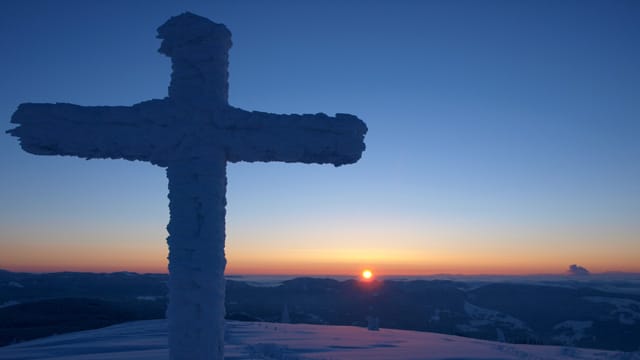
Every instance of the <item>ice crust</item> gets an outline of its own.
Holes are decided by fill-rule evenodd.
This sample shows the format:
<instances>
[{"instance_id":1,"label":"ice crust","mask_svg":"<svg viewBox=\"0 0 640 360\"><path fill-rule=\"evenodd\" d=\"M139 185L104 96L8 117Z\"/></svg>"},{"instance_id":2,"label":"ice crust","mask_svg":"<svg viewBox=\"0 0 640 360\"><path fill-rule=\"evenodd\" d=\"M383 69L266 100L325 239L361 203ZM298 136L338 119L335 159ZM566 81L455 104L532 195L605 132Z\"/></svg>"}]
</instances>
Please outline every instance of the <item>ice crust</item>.
<instances>
[{"instance_id":1,"label":"ice crust","mask_svg":"<svg viewBox=\"0 0 640 360\"><path fill-rule=\"evenodd\" d=\"M39 155L69 155L87 159L104 158L146 161L166 168L169 181L170 221L168 226L169 264L169 350L171 360L223 359L224 310L225 224L226 162L277 161L342 165L357 162L365 148L364 139L367 129L363 121L350 114L336 114L335 118L324 114L282 115L239 109L228 105L228 51L231 46L231 34L226 27L191 13L184 13L170 19L158 29L158 36L162 41L159 51L172 59L172 73L168 97L143 102L130 106L81 106L63 103L49 104L24 103L19 106L10 121L19 126L8 132L18 138L24 151Z\"/></svg>"}]
</instances>

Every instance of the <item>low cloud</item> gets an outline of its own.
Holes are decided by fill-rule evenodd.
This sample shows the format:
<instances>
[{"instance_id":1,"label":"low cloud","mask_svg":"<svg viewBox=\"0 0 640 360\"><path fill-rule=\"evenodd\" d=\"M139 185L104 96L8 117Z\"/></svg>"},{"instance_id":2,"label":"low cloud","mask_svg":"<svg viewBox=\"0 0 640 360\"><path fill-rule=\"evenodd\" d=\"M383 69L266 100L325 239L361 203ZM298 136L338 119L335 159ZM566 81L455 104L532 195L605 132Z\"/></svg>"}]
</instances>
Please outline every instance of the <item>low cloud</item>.
<instances>
[{"instance_id":1,"label":"low cloud","mask_svg":"<svg viewBox=\"0 0 640 360\"><path fill-rule=\"evenodd\" d=\"M570 264L568 271L567 271L569 275L582 275L582 276L586 275L590 275L590 272L585 268L576 264L572 264L571 266Z\"/></svg>"}]
</instances>

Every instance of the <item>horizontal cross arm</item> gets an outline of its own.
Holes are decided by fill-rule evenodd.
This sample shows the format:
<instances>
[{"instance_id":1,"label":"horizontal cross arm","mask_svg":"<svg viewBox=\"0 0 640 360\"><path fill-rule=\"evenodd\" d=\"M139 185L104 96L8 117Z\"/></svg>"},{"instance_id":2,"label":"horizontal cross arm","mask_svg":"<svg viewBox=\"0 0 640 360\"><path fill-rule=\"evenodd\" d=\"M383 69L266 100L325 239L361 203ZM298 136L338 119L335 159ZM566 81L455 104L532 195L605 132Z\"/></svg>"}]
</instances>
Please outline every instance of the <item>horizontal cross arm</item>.
<instances>
[{"instance_id":1,"label":"horizontal cross arm","mask_svg":"<svg viewBox=\"0 0 640 360\"><path fill-rule=\"evenodd\" d=\"M161 165L162 159L167 157L158 153L158 148L155 144L158 132L167 132L164 128L153 124L154 115L162 112L163 100L153 100L130 106L93 106L89 107L63 103L25 103L20 105L12 117L11 122L19 126L7 132L19 138L22 148L28 152L40 155L69 155L88 159L95 158L104 158L148 161Z\"/></svg>"},{"instance_id":2,"label":"horizontal cross arm","mask_svg":"<svg viewBox=\"0 0 640 360\"><path fill-rule=\"evenodd\" d=\"M353 163L359 160L365 148L364 139L367 129L365 123L354 115L344 114L336 114L335 118L322 113L300 115L294 114L280 115L261 112L250 112L231 107L226 117L228 121L228 126L234 130L228 132L226 144L227 160L232 162L245 161L251 162L258 161L264 162L273 161L312 163L329 163L337 166Z\"/></svg>"}]
</instances>

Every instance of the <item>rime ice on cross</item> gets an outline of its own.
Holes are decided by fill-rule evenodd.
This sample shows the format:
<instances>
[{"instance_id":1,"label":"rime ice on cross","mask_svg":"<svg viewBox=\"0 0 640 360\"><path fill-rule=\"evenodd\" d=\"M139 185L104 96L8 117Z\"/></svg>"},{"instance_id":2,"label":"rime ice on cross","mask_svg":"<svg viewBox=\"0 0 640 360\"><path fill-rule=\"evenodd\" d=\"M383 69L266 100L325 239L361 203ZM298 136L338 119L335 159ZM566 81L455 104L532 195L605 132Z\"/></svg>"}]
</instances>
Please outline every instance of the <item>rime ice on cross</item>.
<instances>
[{"instance_id":1,"label":"rime ice on cross","mask_svg":"<svg viewBox=\"0 0 640 360\"><path fill-rule=\"evenodd\" d=\"M190 13L185 13L170 19L158 29L158 37L163 40L159 51L171 58L173 70L167 98L142 102L131 106L105 106L87 107L61 103L53 104L22 103L12 117L12 122L20 125L8 132L19 138L23 150L40 155L70 155L88 159L105 158L147 161L166 168L169 181L170 221L168 226L169 264L169 301L168 310L170 359L222 359L224 344L224 270L226 262L224 253L226 190L226 162L277 161L311 163L330 163L336 166L356 162L364 149L365 124L353 115L341 114L331 117L324 114L306 115L279 115L260 112L248 112L228 105L228 51L231 46L231 34L225 26Z\"/></svg>"}]
</instances>

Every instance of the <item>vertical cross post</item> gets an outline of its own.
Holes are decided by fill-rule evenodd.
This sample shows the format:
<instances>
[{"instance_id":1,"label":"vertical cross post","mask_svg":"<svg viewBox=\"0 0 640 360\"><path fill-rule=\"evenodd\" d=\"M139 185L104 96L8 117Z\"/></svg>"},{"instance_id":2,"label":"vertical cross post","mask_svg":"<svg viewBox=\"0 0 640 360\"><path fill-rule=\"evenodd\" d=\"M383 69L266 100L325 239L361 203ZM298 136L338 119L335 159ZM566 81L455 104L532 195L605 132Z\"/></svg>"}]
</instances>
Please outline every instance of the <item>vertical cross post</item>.
<instances>
[{"instance_id":1,"label":"vertical cross post","mask_svg":"<svg viewBox=\"0 0 640 360\"><path fill-rule=\"evenodd\" d=\"M205 158L185 159L181 161L175 161L168 165L170 221L167 227L169 234L167 240L169 248L169 278L170 300L168 304L167 315L169 322L169 340L170 360L192 360L222 359L224 347L224 329L221 325L224 321L225 309L224 305L225 293L224 271L226 263L224 249L225 245L226 161L222 152Z\"/></svg>"}]
</instances>

